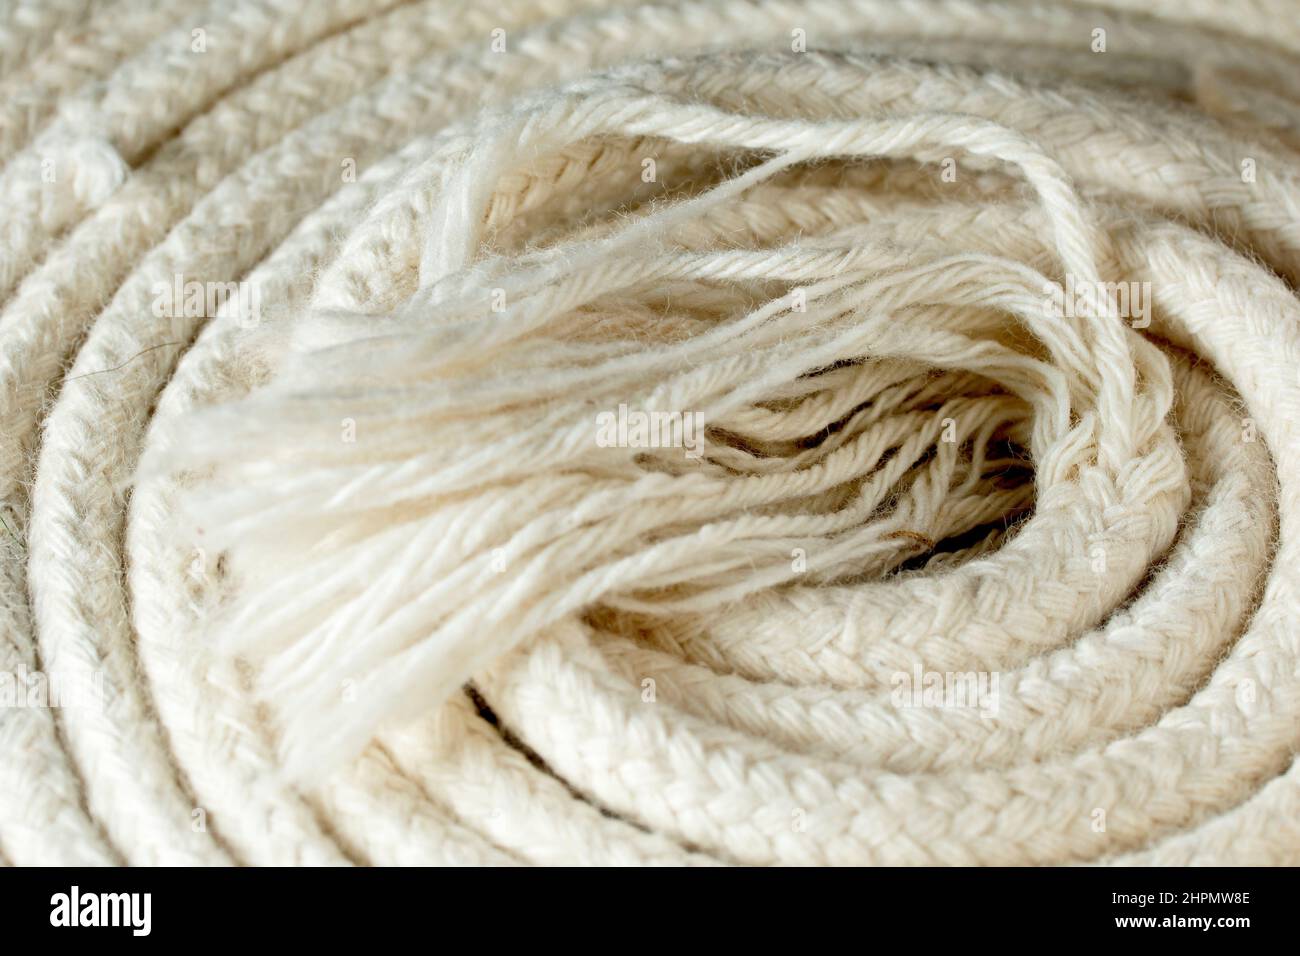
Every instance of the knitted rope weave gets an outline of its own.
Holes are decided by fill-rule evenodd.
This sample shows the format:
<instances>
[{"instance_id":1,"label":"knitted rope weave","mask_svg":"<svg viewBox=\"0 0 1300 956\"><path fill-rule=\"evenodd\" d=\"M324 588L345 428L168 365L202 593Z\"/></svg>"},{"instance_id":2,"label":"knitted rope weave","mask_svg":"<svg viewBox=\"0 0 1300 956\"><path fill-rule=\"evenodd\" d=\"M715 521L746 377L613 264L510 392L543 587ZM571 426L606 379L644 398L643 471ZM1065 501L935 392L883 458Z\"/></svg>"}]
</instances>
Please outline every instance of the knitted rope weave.
<instances>
[{"instance_id":1,"label":"knitted rope weave","mask_svg":"<svg viewBox=\"0 0 1300 956\"><path fill-rule=\"evenodd\" d=\"M101 689L96 707L0 707L0 858L10 863L767 864L1295 863L1300 860L1300 598L1296 554L1300 505L1300 88L1300 35L1280 4L1073 5L923 0L549 4L276 2L13 5L0 36L0 191L1 671ZM599 441L600 424L630 410L678 412L676 442ZM218 309L157 308L160 295L191 282L252 290L255 323L233 299ZM976 706L899 690L954 673L982 681Z\"/></svg>"}]
</instances>

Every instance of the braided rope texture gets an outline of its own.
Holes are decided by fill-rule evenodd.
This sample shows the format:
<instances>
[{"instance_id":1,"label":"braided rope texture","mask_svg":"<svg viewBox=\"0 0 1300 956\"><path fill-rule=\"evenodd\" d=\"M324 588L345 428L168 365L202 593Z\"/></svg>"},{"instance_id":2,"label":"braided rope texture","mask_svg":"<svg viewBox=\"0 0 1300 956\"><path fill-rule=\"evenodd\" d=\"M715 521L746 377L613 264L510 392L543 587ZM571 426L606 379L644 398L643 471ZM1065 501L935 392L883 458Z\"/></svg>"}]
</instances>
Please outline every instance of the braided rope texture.
<instances>
[{"instance_id":1,"label":"braided rope texture","mask_svg":"<svg viewBox=\"0 0 1300 956\"><path fill-rule=\"evenodd\" d=\"M16 865L766 865L1300 864L1300 54L1293 0L654 0L2 0L0 21L0 862Z\"/></svg>"}]
</instances>

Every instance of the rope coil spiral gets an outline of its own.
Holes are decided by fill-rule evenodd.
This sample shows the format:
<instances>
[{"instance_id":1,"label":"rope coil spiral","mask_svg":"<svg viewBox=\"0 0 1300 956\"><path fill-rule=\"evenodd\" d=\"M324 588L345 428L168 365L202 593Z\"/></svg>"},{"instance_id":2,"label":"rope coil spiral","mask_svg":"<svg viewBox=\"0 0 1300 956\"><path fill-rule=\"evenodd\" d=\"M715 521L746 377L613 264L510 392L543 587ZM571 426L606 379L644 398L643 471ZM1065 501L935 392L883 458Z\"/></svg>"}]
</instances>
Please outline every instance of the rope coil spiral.
<instances>
[{"instance_id":1,"label":"rope coil spiral","mask_svg":"<svg viewBox=\"0 0 1300 956\"><path fill-rule=\"evenodd\" d=\"M1288 3L755 0L473 2L13 0L0 17L0 535L0 673L95 690L94 706L0 706L0 861L15 864L1272 864L1300 862L1300 79L1300 28Z\"/></svg>"}]
</instances>

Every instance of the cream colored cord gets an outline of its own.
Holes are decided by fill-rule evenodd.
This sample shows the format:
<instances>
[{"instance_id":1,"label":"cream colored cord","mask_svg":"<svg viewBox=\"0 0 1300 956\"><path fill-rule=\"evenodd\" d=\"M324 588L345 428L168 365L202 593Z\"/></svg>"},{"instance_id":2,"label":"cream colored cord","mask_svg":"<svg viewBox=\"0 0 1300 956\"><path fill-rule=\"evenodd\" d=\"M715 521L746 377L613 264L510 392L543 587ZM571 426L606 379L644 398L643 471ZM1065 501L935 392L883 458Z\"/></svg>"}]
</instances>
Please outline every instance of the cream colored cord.
<instances>
[{"instance_id":1,"label":"cream colored cord","mask_svg":"<svg viewBox=\"0 0 1300 956\"><path fill-rule=\"evenodd\" d=\"M0 568L0 676L79 692L62 708L0 696L0 859L17 864L1271 864L1300 862L1300 562L1300 70L1300 38L1282 3L983 3L926 0L628 3L120 2L11 5L0 18Z\"/></svg>"}]
</instances>

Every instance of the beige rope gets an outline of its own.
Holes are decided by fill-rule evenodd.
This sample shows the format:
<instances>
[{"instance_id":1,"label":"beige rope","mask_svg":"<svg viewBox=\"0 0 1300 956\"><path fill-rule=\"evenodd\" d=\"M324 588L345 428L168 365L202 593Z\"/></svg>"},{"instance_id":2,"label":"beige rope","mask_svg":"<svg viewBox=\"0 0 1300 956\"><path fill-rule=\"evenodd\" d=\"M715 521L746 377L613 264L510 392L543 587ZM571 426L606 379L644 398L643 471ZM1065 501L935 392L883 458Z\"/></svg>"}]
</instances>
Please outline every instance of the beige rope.
<instances>
[{"instance_id":1,"label":"beige rope","mask_svg":"<svg viewBox=\"0 0 1300 956\"><path fill-rule=\"evenodd\" d=\"M973 3L954 0L622 3L120 3L10 5L0 35L0 497L0 858L16 864L714 864L1296 863L1300 859L1298 575L1300 181L1296 34L1282 4ZM77 697L57 708L26 693L38 684Z\"/></svg>"}]
</instances>

